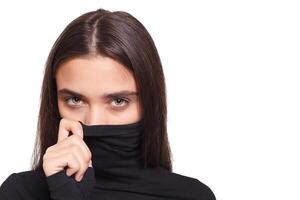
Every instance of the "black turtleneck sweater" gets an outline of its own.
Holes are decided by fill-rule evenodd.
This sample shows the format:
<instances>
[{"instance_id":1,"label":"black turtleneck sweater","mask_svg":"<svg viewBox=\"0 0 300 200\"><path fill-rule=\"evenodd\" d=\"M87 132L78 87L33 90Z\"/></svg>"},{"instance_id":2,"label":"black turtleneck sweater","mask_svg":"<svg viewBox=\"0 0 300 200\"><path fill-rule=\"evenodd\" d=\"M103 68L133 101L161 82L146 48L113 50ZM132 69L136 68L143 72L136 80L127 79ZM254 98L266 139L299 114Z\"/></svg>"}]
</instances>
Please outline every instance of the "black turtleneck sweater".
<instances>
[{"instance_id":1,"label":"black turtleneck sweater","mask_svg":"<svg viewBox=\"0 0 300 200\"><path fill-rule=\"evenodd\" d=\"M160 167L152 168L143 168L141 163L140 142L143 131L143 120L136 123L120 125L94 125L88 126L82 123L84 135L84 140L91 151L93 167L89 167L86 171L81 181L77 182L73 176L66 176L66 169L46 177L43 170L33 170L16 173L12 173L2 184L0 188L0 200L94 200L216 200L215 195L209 187L197 179L172 172Z\"/></svg>"}]
</instances>

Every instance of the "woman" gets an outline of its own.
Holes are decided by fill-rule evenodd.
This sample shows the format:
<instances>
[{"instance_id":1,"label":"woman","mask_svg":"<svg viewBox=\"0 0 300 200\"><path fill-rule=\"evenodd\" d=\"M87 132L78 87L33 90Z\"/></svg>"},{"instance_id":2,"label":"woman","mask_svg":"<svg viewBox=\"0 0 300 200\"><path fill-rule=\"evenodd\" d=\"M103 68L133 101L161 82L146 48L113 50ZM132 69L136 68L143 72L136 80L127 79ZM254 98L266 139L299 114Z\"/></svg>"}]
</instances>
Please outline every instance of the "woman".
<instances>
[{"instance_id":1,"label":"woman","mask_svg":"<svg viewBox=\"0 0 300 200\"><path fill-rule=\"evenodd\" d=\"M46 65L42 87L37 138L33 157L32 170L12 174L2 183L0 191L0 199L31 199L73 200L78 199L128 199L132 200L139 199L147 200L172 199L196 200L216 199L210 188L195 178L185 176L172 172L171 154L166 129L167 113L165 84L163 71L159 56L154 43L146 28L135 18L128 13L120 11L113 12L101 9L91 12L85 13L70 23L57 39L49 55Z\"/></svg>"}]
</instances>

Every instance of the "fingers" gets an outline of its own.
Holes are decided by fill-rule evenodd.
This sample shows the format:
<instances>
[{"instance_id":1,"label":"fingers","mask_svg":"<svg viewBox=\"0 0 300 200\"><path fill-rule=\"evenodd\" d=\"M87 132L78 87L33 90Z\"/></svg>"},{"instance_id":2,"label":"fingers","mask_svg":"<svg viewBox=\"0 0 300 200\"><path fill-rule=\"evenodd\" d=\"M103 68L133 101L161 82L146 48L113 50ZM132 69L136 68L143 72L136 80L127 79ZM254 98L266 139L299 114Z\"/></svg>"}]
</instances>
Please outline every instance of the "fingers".
<instances>
[{"instance_id":1,"label":"fingers","mask_svg":"<svg viewBox=\"0 0 300 200\"><path fill-rule=\"evenodd\" d=\"M91 159L92 155L90 150L81 137L77 135L72 135L70 136L59 143L56 144L56 148L54 149L55 153L60 153L58 152L63 151L63 149L67 147L68 148L72 148L75 144L75 146L79 146L84 154L85 159L87 162ZM51 149L50 150L51 152Z\"/></svg>"},{"instance_id":2,"label":"fingers","mask_svg":"<svg viewBox=\"0 0 300 200\"><path fill-rule=\"evenodd\" d=\"M66 172L69 177L75 174L74 178L78 181L80 181L88 167L92 167L92 162L91 160L92 156L91 152L88 147L85 143L83 139L83 129L80 121L76 121L65 118L62 118L60 122L59 127L57 142L55 145L48 147L43 158L44 163L43 168L47 176L56 172L63 170L67 165L68 167ZM69 132L73 133L69 136Z\"/></svg>"},{"instance_id":3,"label":"fingers","mask_svg":"<svg viewBox=\"0 0 300 200\"><path fill-rule=\"evenodd\" d=\"M75 140L80 140L77 135L73 135L61 142L60 145L62 145L67 142L71 143L71 144L63 146L53 149L49 149L48 152L51 151L50 153L52 153L48 156L48 160L49 159L57 158L58 162L60 162L60 158L65 158L67 161L68 167L67 172L66 170L68 176L69 176L73 175L76 171L75 180L80 181L86 170L90 165L91 163L91 154L86 154L86 151L83 151L83 149L82 144L79 144L70 142L71 139L72 141L72 137L77 139Z\"/></svg>"},{"instance_id":4,"label":"fingers","mask_svg":"<svg viewBox=\"0 0 300 200\"><path fill-rule=\"evenodd\" d=\"M88 162L86 162L82 151L81 151L79 147L74 146L72 149L73 150L71 154L70 153L68 158L72 161L69 163L71 163L74 164L73 166L70 164L70 166L67 170L67 172L66 172L68 176L72 176L76 171L75 178L77 181L81 181L82 178L85 172L88 167ZM74 163L72 162L74 161L70 159L74 159L78 162Z\"/></svg>"},{"instance_id":5,"label":"fingers","mask_svg":"<svg viewBox=\"0 0 300 200\"><path fill-rule=\"evenodd\" d=\"M83 130L81 125L80 122L67 119L68 118L62 118L60 121L59 127L58 138L57 142L59 142L68 137L69 135L69 131L70 131L74 134L79 135L82 139L83 137Z\"/></svg>"},{"instance_id":6,"label":"fingers","mask_svg":"<svg viewBox=\"0 0 300 200\"><path fill-rule=\"evenodd\" d=\"M66 118L62 118L59 127L58 140L55 154L59 156L66 154L71 151L74 155L73 158L76 160L74 161L69 160L70 165L66 171L68 176L72 176L76 172L75 179L78 181L80 181L88 167L91 166L91 153L89 149L83 140L83 129L81 123L78 121L71 120ZM69 136L69 132L70 130L73 134ZM72 160L72 155L71 158L67 157ZM67 150L64 148L68 148Z\"/></svg>"}]
</instances>

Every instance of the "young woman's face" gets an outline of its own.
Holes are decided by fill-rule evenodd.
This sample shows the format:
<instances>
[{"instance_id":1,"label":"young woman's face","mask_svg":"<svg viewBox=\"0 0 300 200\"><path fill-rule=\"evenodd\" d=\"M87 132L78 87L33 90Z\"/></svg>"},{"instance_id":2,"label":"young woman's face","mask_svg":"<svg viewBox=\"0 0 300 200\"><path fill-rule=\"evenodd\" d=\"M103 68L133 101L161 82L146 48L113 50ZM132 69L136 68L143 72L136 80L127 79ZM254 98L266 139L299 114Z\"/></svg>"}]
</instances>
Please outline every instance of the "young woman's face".
<instances>
[{"instance_id":1,"label":"young woman's face","mask_svg":"<svg viewBox=\"0 0 300 200\"><path fill-rule=\"evenodd\" d=\"M103 57L99 56L95 58L74 58L62 64L58 69L56 75L56 79L58 99L58 104L59 112L61 117L83 122L88 125L107 124L125 124L137 122L141 119L141 112L140 105L137 94L136 85L134 78L130 71L121 64L108 57Z\"/></svg>"}]
</instances>

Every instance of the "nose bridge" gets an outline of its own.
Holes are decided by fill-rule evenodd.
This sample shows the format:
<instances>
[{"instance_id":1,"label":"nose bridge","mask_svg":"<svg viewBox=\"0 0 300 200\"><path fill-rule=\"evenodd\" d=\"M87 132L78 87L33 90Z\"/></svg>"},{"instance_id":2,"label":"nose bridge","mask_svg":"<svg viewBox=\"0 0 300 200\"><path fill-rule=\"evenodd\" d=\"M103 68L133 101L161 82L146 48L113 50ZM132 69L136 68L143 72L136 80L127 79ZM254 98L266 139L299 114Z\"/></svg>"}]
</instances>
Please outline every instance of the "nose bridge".
<instances>
[{"instance_id":1,"label":"nose bridge","mask_svg":"<svg viewBox=\"0 0 300 200\"><path fill-rule=\"evenodd\" d=\"M107 118L105 111L105 109L100 107L101 106L97 106L93 105L95 106L90 106L90 107L87 113L86 114L85 119L85 123L88 125L94 125L103 124L103 125L107 124L108 119Z\"/></svg>"}]
</instances>

